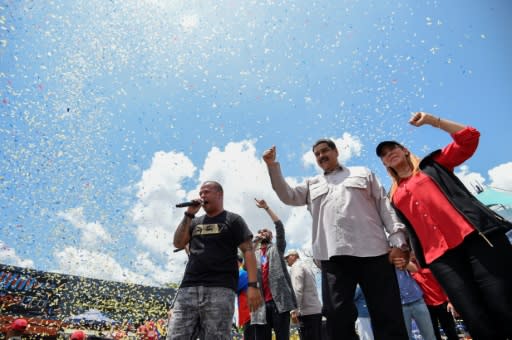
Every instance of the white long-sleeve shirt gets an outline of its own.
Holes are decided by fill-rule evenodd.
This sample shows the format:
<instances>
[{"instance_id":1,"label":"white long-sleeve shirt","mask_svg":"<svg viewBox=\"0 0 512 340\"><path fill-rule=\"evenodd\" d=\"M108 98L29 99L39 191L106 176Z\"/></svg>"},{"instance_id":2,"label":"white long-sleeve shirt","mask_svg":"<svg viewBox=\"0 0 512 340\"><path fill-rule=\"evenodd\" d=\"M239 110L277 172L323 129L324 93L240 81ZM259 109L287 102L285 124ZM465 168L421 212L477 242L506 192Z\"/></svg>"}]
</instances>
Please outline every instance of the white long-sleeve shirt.
<instances>
[{"instance_id":1,"label":"white long-sleeve shirt","mask_svg":"<svg viewBox=\"0 0 512 340\"><path fill-rule=\"evenodd\" d=\"M322 174L308 179L303 183L292 188L285 180L281 172L279 162L268 167L273 189L284 204L295 206L306 205L312 216L313 221L312 230L312 243L313 257L318 260L328 260L331 256L346 255L362 257L378 256L387 253L390 246L400 246L406 243L404 231L405 227L399 220L389 201L384 189L373 173L365 167L341 167L327 174ZM389 234L389 242L385 231Z\"/></svg>"},{"instance_id":2,"label":"white long-sleeve shirt","mask_svg":"<svg viewBox=\"0 0 512 340\"><path fill-rule=\"evenodd\" d=\"M319 298L316 284L315 275L312 269L299 259L298 258L291 267L290 272L291 279L297 302L297 310L299 315L304 316L306 315L321 314L322 306Z\"/></svg>"}]
</instances>

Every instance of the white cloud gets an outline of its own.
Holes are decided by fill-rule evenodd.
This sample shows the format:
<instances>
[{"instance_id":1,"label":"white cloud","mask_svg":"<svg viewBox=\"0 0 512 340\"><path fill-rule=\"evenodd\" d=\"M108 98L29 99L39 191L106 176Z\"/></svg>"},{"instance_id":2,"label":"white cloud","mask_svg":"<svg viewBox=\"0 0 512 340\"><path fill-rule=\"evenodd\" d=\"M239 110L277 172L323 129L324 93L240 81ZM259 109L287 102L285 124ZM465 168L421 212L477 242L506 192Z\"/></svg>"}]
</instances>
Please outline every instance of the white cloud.
<instances>
[{"instance_id":1,"label":"white cloud","mask_svg":"<svg viewBox=\"0 0 512 340\"><path fill-rule=\"evenodd\" d=\"M491 182L490 186L496 188L507 190L512 190L512 162L508 162L497 166L489 170L488 172Z\"/></svg>"},{"instance_id":2,"label":"white cloud","mask_svg":"<svg viewBox=\"0 0 512 340\"><path fill-rule=\"evenodd\" d=\"M154 284L153 280L140 273L136 273L125 269L114 259L106 253L104 253L71 247L66 247L62 250L54 252L58 267L56 271L68 274L98 279L147 284Z\"/></svg>"},{"instance_id":3,"label":"white cloud","mask_svg":"<svg viewBox=\"0 0 512 340\"><path fill-rule=\"evenodd\" d=\"M485 178L480 174L475 172L471 172L469 171L469 167L467 165L464 165L460 166L459 171L456 171L455 174L463 183L468 189L468 190L474 194L476 194L476 186L483 186L485 181Z\"/></svg>"},{"instance_id":4,"label":"white cloud","mask_svg":"<svg viewBox=\"0 0 512 340\"><path fill-rule=\"evenodd\" d=\"M4 242L0 239L0 263L8 265L30 268L34 268L34 262L29 259L23 259L17 255L15 249L10 247Z\"/></svg>"},{"instance_id":5,"label":"white cloud","mask_svg":"<svg viewBox=\"0 0 512 340\"><path fill-rule=\"evenodd\" d=\"M305 205L302 207L297 207L291 208L288 218L285 222L286 232L286 238L289 245L293 245L294 248L301 248L305 245L311 244L312 236L312 219L310 214Z\"/></svg>"},{"instance_id":6,"label":"white cloud","mask_svg":"<svg viewBox=\"0 0 512 340\"><path fill-rule=\"evenodd\" d=\"M194 175L196 168L188 158L182 153L159 151L154 156L150 168L144 171L141 180L136 184L138 201L129 213L133 222L137 227L135 233L137 240L152 252L156 254L165 254L172 246L172 235L174 227L181 218L181 210L172 209L175 203L186 199L187 195L182 185L184 180Z\"/></svg>"},{"instance_id":7,"label":"white cloud","mask_svg":"<svg viewBox=\"0 0 512 340\"><path fill-rule=\"evenodd\" d=\"M357 136L352 136L350 133L344 132L341 138L331 138L335 143L339 153L338 159L342 164L347 162L349 160L354 156L359 156L361 152L363 146L360 140ZM306 152L302 157L304 167L316 166L318 170L319 169L317 165L315 157L313 152Z\"/></svg>"},{"instance_id":8,"label":"white cloud","mask_svg":"<svg viewBox=\"0 0 512 340\"><path fill-rule=\"evenodd\" d=\"M94 248L106 243L113 241L109 234L101 224L97 222L86 222L83 211L83 207L78 207L76 208L72 208L65 211L58 212L57 215L70 223L75 227L81 230L81 244L89 248Z\"/></svg>"}]
</instances>

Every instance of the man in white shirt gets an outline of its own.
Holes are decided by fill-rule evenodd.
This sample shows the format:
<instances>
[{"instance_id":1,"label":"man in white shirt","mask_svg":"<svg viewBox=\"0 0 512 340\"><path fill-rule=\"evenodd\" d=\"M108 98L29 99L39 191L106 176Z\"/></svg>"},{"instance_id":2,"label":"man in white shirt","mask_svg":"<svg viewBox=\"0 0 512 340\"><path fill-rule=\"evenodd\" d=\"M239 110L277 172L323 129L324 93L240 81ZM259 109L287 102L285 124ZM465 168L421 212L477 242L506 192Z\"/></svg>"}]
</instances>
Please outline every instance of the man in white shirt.
<instances>
[{"instance_id":1,"label":"man in white shirt","mask_svg":"<svg viewBox=\"0 0 512 340\"><path fill-rule=\"evenodd\" d=\"M321 330L322 316L321 312L322 306L319 299L316 283L315 275L311 267L301 260L298 251L291 249L285 255L286 262L291 268L290 273L291 279L297 302L297 309L291 311L291 317L293 322L299 324L299 334L301 340L314 340L321 339Z\"/></svg>"},{"instance_id":2,"label":"man in white shirt","mask_svg":"<svg viewBox=\"0 0 512 340\"><path fill-rule=\"evenodd\" d=\"M327 139L320 139L312 147L317 163L324 173L307 179L304 183L292 187L286 182L276 159L276 149L274 145L263 153L263 157L268 169L273 189L283 203L294 206L302 206L306 205L312 216L312 247L314 259L321 261L322 275L322 291L323 313L327 320L327 332L330 339L356 340L357 336L355 329L357 310L353 302L356 285L359 283L366 297L376 340L407 340L408 336L403 318L398 285L393 265L388 260L395 258L408 258L409 254L405 238L405 226L400 222L389 201L382 186L372 172L364 167L343 167L338 161L339 154L334 141Z\"/></svg>"}]
</instances>

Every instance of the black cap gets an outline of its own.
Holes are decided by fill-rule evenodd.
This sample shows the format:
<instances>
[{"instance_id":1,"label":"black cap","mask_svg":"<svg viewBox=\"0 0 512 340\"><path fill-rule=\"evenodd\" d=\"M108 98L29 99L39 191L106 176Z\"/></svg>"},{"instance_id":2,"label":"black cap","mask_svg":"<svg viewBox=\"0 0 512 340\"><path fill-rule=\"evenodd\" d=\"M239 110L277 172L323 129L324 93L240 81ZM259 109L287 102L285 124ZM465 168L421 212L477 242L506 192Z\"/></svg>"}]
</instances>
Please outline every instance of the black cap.
<instances>
[{"instance_id":1,"label":"black cap","mask_svg":"<svg viewBox=\"0 0 512 340\"><path fill-rule=\"evenodd\" d=\"M376 152L377 156L381 157L381 153L383 148L387 146L392 146L390 145L397 146L402 146L401 144L395 141L389 140L391 141L384 141L378 144L376 148Z\"/></svg>"}]
</instances>

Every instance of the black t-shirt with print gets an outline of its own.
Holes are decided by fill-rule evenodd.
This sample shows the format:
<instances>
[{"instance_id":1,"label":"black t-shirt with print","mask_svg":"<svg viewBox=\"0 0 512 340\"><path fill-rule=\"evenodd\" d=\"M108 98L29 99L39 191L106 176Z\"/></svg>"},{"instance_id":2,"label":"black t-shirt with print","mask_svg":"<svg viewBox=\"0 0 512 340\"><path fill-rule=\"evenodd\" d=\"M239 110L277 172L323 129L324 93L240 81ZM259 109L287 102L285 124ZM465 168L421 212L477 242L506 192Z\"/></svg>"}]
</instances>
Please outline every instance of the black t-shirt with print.
<instances>
[{"instance_id":1,"label":"black t-shirt with print","mask_svg":"<svg viewBox=\"0 0 512 340\"><path fill-rule=\"evenodd\" d=\"M236 291L238 280L238 274L237 251L240 244L252 238L252 234L242 217L232 212L225 211L214 217L209 217L205 215L192 220L190 228L191 235L190 244L190 254L181 287L202 286L231 288Z\"/></svg>"}]
</instances>

